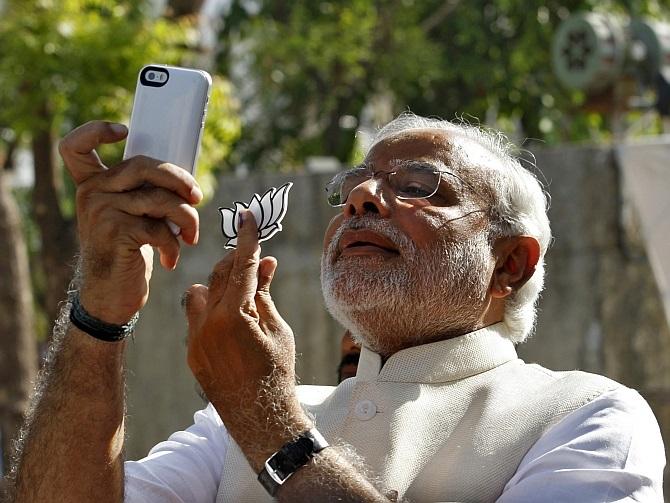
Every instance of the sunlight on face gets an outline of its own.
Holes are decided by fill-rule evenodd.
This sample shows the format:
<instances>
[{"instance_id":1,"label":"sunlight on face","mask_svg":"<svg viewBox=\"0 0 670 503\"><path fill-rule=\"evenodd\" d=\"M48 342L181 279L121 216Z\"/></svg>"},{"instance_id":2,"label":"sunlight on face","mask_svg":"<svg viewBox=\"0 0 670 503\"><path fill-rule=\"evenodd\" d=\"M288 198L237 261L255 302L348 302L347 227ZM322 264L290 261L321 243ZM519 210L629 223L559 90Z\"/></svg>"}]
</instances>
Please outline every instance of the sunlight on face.
<instances>
[{"instance_id":1,"label":"sunlight on face","mask_svg":"<svg viewBox=\"0 0 670 503\"><path fill-rule=\"evenodd\" d=\"M361 191L356 199L359 208L344 208L340 218L334 219L328 232L322 262L322 285L326 306L334 317L360 339L361 343L382 354L389 354L403 348L467 332L476 325L484 309L494 262L488 238L488 226L481 213L469 217L473 204L472 197L462 197L447 205L433 206L425 202L413 203L384 200ZM461 155L463 146L442 132L430 131L414 132L394 138L372 150L367 158L379 169L387 169L400 160L417 158L442 162L449 166L456 151ZM341 238L348 230L368 230L383 236L396 246L397 254L338 254L338 246ZM384 212L366 211L365 204L383 206Z\"/></svg>"},{"instance_id":2,"label":"sunlight on face","mask_svg":"<svg viewBox=\"0 0 670 503\"><path fill-rule=\"evenodd\" d=\"M491 270L491 257L486 236L480 232L467 241L449 242L439 239L435 241L435 246L419 250L408 237L399 231L387 220L364 217L350 224L344 223L338 230L322 260L322 287L327 308L336 319L360 338L362 343L377 352L384 354L403 348L439 339L446 335L459 332L477 323L486 296ZM392 240L398 247L400 255L393 260L365 257L349 257L344 260L334 260L338 235L351 226L374 230Z\"/></svg>"}]
</instances>

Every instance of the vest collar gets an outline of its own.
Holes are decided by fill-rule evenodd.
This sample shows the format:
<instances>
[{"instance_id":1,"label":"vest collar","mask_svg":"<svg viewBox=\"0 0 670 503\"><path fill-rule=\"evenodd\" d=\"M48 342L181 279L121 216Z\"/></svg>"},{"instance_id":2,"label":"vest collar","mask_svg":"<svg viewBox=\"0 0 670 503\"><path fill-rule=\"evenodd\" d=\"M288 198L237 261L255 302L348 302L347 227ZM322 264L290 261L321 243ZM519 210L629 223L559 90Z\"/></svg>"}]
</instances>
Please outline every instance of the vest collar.
<instances>
[{"instance_id":1,"label":"vest collar","mask_svg":"<svg viewBox=\"0 0 670 503\"><path fill-rule=\"evenodd\" d=\"M356 377L357 381L440 383L458 380L484 372L517 358L514 346L508 337L508 329L502 322L494 325L454 338L404 349L392 355L382 367L380 356L364 346L361 351Z\"/></svg>"}]
</instances>

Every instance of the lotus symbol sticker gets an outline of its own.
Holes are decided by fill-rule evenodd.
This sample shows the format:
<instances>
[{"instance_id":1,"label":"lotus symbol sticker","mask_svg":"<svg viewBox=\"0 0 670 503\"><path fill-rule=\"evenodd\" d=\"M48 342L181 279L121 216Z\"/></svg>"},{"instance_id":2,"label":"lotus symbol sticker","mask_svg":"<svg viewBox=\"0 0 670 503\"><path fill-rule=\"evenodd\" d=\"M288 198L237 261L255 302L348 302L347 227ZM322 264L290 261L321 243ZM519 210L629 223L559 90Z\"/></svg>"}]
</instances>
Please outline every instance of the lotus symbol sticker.
<instances>
[{"instance_id":1,"label":"lotus symbol sticker","mask_svg":"<svg viewBox=\"0 0 670 503\"><path fill-rule=\"evenodd\" d=\"M249 209L253 214L258 227L259 242L267 240L282 230L281 221L286 214L288 203L288 193L293 184L289 182L278 188L273 187L266 191L262 197L255 193L249 203L235 202L233 208L219 208L222 218L221 225L222 233L228 239L224 248L236 248L239 221L238 214L242 209Z\"/></svg>"}]
</instances>

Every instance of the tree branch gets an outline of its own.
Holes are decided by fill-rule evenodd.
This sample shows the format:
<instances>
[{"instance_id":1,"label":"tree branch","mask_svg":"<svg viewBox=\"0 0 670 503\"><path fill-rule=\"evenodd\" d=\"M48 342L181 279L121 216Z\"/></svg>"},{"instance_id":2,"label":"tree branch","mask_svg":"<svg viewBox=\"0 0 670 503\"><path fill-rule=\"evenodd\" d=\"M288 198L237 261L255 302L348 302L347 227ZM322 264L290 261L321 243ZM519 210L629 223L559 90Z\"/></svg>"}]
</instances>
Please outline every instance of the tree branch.
<instances>
[{"instance_id":1,"label":"tree branch","mask_svg":"<svg viewBox=\"0 0 670 503\"><path fill-rule=\"evenodd\" d=\"M421 23L421 27L424 32L428 33L442 23L458 6L462 0L447 0L427 18Z\"/></svg>"}]
</instances>

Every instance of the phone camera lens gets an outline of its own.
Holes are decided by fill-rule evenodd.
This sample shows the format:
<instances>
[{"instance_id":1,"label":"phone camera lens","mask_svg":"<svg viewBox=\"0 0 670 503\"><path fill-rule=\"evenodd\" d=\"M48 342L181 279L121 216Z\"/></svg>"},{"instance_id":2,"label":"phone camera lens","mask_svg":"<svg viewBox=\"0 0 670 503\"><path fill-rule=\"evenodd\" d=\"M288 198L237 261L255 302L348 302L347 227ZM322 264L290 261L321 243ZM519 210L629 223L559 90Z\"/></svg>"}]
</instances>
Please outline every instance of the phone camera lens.
<instances>
[{"instance_id":1,"label":"phone camera lens","mask_svg":"<svg viewBox=\"0 0 670 503\"><path fill-rule=\"evenodd\" d=\"M148 80L152 81L155 80L155 74L153 72L149 72L147 75Z\"/></svg>"}]
</instances>

